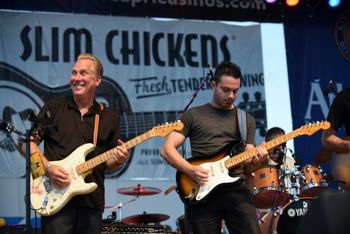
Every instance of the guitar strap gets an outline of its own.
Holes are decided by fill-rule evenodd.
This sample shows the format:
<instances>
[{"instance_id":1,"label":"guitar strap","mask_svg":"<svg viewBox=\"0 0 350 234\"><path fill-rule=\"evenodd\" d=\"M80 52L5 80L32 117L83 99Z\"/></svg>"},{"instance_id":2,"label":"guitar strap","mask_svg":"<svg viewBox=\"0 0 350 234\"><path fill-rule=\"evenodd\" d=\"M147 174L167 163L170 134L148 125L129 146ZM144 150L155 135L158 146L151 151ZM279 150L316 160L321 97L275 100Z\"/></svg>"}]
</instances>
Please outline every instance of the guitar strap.
<instances>
[{"instance_id":1,"label":"guitar strap","mask_svg":"<svg viewBox=\"0 0 350 234\"><path fill-rule=\"evenodd\" d=\"M245 146L245 144L247 135L246 116L246 112L241 109L240 110L237 106L237 113L238 121L238 125L241 136L242 141Z\"/></svg>"},{"instance_id":2,"label":"guitar strap","mask_svg":"<svg viewBox=\"0 0 350 234\"><path fill-rule=\"evenodd\" d=\"M97 140L98 134L99 124L100 116L101 115L97 114L95 116L94 128L93 139L93 143L96 147L97 144ZM98 102L101 112L104 108L103 104L99 103Z\"/></svg>"}]
</instances>

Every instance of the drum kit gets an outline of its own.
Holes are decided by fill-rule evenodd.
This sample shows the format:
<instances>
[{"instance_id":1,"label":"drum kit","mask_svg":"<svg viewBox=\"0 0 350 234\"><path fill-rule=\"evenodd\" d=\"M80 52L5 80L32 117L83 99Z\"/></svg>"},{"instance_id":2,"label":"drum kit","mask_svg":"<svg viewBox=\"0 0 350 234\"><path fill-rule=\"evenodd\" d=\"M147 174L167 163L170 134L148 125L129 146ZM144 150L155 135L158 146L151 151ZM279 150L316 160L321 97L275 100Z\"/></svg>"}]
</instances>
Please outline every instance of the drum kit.
<instances>
[{"instance_id":1,"label":"drum kit","mask_svg":"<svg viewBox=\"0 0 350 234\"><path fill-rule=\"evenodd\" d=\"M330 182L322 171L321 167L317 165L309 164L301 168L297 165L291 167L265 166L258 169L248 177L252 193L252 201L256 208L260 229L262 234L282 233L296 233L296 229L300 218L305 215L310 204L320 193L328 189L328 182ZM138 199L141 196L155 195L161 193L160 189L152 187L146 187L139 184L137 186L127 187L118 189L117 193L125 195L134 196L134 198L128 201L120 203L114 206L104 206L112 211L118 209L118 216L114 215L114 219L119 223L127 225L138 225L157 224L170 218L168 215L156 213L147 213L145 212L123 218L121 212L123 206ZM184 228L184 217L182 216L177 219L176 223L180 230Z\"/></svg>"},{"instance_id":2,"label":"drum kit","mask_svg":"<svg viewBox=\"0 0 350 234\"><path fill-rule=\"evenodd\" d=\"M297 165L290 167L265 166L255 171L249 177L249 182L252 193L252 201L257 210L257 215L259 222L260 229L262 234L279 233L296 233L296 229L300 218L305 215L308 208L312 200L322 192L328 189L328 184L326 180L326 175L322 173L321 166L309 164L301 168Z\"/></svg>"},{"instance_id":3,"label":"drum kit","mask_svg":"<svg viewBox=\"0 0 350 234\"><path fill-rule=\"evenodd\" d=\"M112 219L117 219L116 221L123 224L128 225L134 225L138 224L143 225L153 224L157 224L170 218L168 215L155 213L148 213L144 212L141 214L134 215L123 218L121 211L123 206L134 201L141 196L155 195L161 192L161 190L157 188L151 187L146 187L139 184L137 186L127 187L118 189L116 192L120 194L134 196L134 198L130 200L125 202L121 202L114 206L104 206L112 211L118 209L118 216L114 215L115 217ZM110 220L113 222L116 220Z\"/></svg>"}]
</instances>

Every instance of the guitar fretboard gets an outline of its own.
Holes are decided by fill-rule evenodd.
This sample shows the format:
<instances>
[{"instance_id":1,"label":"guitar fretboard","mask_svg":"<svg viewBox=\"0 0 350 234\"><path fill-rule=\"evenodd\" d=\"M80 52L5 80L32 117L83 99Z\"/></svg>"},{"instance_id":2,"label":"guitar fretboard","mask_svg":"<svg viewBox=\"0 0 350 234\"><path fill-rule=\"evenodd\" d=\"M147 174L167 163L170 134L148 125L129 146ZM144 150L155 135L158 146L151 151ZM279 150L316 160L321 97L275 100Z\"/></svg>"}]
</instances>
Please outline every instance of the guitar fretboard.
<instances>
[{"instance_id":1,"label":"guitar fretboard","mask_svg":"<svg viewBox=\"0 0 350 234\"><path fill-rule=\"evenodd\" d=\"M77 170L78 174L82 174L101 164L109 159L113 157L114 153L113 152L115 148L112 149L107 151L77 166ZM149 139L150 138L154 137L152 134L152 130L149 130L149 131L145 133L126 142L125 143L126 148L129 149Z\"/></svg>"},{"instance_id":2,"label":"guitar fretboard","mask_svg":"<svg viewBox=\"0 0 350 234\"><path fill-rule=\"evenodd\" d=\"M157 136L161 136L164 137L174 130L179 130L183 128L183 124L181 122L177 121L172 123L168 123L161 125L155 126L146 132L124 143L124 146L125 144L127 150L128 150L141 143L149 139ZM87 172L91 170L91 169L113 157L115 148L112 149L107 151L81 164L76 167L76 170L79 175Z\"/></svg>"},{"instance_id":3,"label":"guitar fretboard","mask_svg":"<svg viewBox=\"0 0 350 234\"><path fill-rule=\"evenodd\" d=\"M300 135L306 134L307 135L311 135L317 131L323 129L327 129L330 127L330 123L326 121L322 122L318 122L314 124L311 124L303 126L287 134L278 137L270 141L264 143L260 145L264 149L268 150L287 141ZM253 157L257 154L257 150L258 149L254 148L253 149L243 152L229 159L224 162L226 167L226 168L230 169L236 166Z\"/></svg>"},{"instance_id":4,"label":"guitar fretboard","mask_svg":"<svg viewBox=\"0 0 350 234\"><path fill-rule=\"evenodd\" d=\"M232 168L255 156L257 152L256 148L249 150L241 153L232 158L229 159L225 161L225 164L228 169ZM300 134L298 129L294 131L282 136L276 138L270 141L264 143L260 145L262 147L267 150L272 148L285 142L300 135Z\"/></svg>"},{"instance_id":5,"label":"guitar fretboard","mask_svg":"<svg viewBox=\"0 0 350 234\"><path fill-rule=\"evenodd\" d=\"M142 133L148 130L154 126L168 122L174 122L180 115L181 111L169 111L167 112L142 112L130 114L123 113L120 117L120 122L121 126L120 127L121 139L129 139Z\"/></svg>"}]
</instances>

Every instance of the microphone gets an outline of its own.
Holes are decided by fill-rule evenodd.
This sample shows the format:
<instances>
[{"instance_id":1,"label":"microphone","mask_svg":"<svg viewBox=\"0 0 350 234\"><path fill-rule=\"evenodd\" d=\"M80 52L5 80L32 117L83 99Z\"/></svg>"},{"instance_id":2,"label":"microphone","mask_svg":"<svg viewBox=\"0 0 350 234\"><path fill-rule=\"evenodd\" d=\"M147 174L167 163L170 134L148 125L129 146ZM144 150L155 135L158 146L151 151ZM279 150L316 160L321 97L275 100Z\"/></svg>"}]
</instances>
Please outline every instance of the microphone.
<instances>
[{"instance_id":1,"label":"microphone","mask_svg":"<svg viewBox=\"0 0 350 234\"><path fill-rule=\"evenodd\" d=\"M334 86L334 84L332 80L330 80L326 88L323 89L324 96L325 95L329 95L327 94L332 93L336 94L337 92Z\"/></svg>"},{"instance_id":2,"label":"microphone","mask_svg":"<svg viewBox=\"0 0 350 234\"><path fill-rule=\"evenodd\" d=\"M209 75L211 76L211 80L215 79L214 78L214 74L212 70L210 65L208 64L207 63L207 67L209 71Z\"/></svg>"},{"instance_id":3,"label":"microphone","mask_svg":"<svg viewBox=\"0 0 350 234\"><path fill-rule=\"evenodd\" d=\"M0 130L4 131L8 133L10 133L14 131L15 129L13 124L11 123L10 123L0 120Z\"/></svg>"},{"instance_id":4,"label":"microphone","mask_svg":"<svg viewBox=\"0 0 350 234\"><path fill-rule=\"evenodd\" d=\"M283 160L283 159L285 155L284 151L279 148L275 148L277 149L274 149L273 153L276 154L277 154L277 160L278 164L282 164Z\"/></svg>"},{"instance_id":5,"label":"microphone","mask_svg":"<svg viewBox=\"0 0 350 234\"><path fill-rule=\"evenodd\" d=\"M296 164L299 164L299 162L293 150L289 148L288 149L291 154L291 155L294 159Z\"/></svg>"}]
</instances>

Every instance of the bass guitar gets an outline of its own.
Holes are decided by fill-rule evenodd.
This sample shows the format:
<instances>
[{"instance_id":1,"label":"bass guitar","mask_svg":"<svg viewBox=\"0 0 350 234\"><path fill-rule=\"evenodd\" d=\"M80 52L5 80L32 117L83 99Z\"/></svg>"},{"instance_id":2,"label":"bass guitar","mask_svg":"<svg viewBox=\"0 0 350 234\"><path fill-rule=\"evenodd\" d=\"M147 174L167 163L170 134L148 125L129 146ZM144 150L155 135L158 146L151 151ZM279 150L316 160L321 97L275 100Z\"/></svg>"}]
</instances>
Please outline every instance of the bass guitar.
<instances>
[{"instance_id":1,"label":"bass guitar","mask_svg":"<svg viewBox=\"0 0 350 234\"><path fill-rule=\"evenodd\" d=\"M43 216L49 216L54 214L64 207L65 204L73 197L77 195L90 193L96 189L97 187L96 183L85 183L84 178L91 173L93 168L103 163L112 157L113 157L113 149L105 152L87 161L85 159L87 154L94 150L94 146L91 142L86 144L82 145L73 151L69 156L62 160L56 161L50 161L50 164L61 166L70 173L70 178L71 182L67 187L60 189L55 188L50 179L45 174L38 176L39 177L31 175L31 184L30 193L31 205L36 212ZM174 130L181 130L183 127L183 123L179 121L173 123L165 124L153 127L152 129L124 143L127 149L129 149L151 138L159 136L160 137L164 137Z\"/></svg>"},{"instance_id":2,"label":"bass guitar","mask_svg":"<svg viewBox=\"0 0 350 234\"><path fill-rule=\"evenodd\" d=\"M183 202L188 205L194 205L203 201L218 185L226 183L232 183L238 180L241 177L233 177L229 176L229 170L241 164L245 161L253 157L258 153L257 152L256 148L246 151L232 157L226 154L229 152L223 152L213 156L192 158L187 160L193 165L201 166L209 171L209 180L205 184L201 186L184 173L179 171L177 171L176 177L178 194ZM323 129L327 129L330 127L330 123L326 121L305 125L289 133L273 139L260 145L262 147L267 150L272 148L298 136L303 135L312 135L317 131Z\"/></svg>"}]
</instances>

